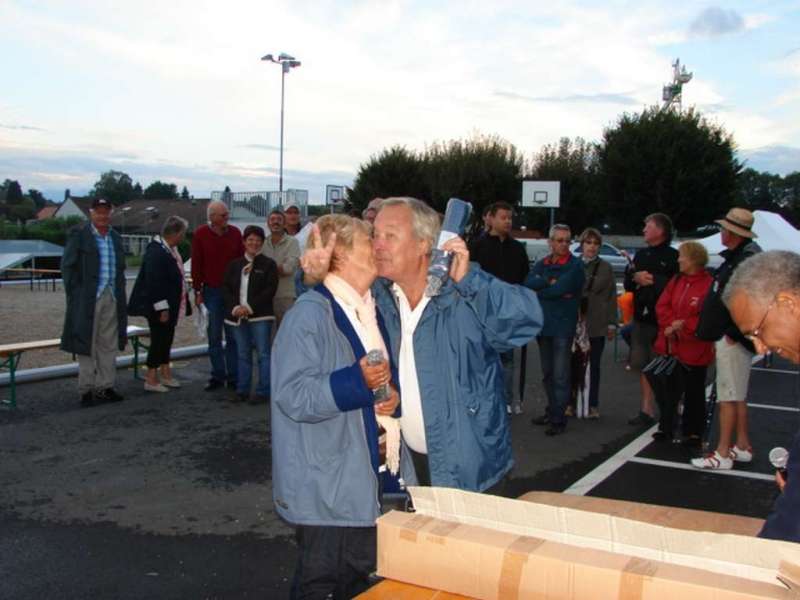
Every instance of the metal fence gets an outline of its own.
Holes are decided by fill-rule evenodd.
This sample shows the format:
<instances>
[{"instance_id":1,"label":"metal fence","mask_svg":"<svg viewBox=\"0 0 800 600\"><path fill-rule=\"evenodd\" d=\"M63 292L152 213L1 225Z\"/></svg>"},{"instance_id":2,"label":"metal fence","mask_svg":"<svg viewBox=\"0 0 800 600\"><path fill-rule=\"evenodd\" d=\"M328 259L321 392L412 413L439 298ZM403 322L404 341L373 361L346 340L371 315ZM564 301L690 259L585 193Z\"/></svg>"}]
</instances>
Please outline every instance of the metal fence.
<instances>
[{"instance_id":1,"label":"metal fence","mask_svg":"<svg viewBox=\"0 0 800 600\"><path fill-rule=\"evenodd\" d=\"M234 219L243 219L254 218L265 219L273 209L293 204L299 208L303 218L308 217L308 190L290 189L282 192L275 191L239 192L215 191L211 193L211 201L221 201L225 203Z\"/></svg>"}]
</instances>

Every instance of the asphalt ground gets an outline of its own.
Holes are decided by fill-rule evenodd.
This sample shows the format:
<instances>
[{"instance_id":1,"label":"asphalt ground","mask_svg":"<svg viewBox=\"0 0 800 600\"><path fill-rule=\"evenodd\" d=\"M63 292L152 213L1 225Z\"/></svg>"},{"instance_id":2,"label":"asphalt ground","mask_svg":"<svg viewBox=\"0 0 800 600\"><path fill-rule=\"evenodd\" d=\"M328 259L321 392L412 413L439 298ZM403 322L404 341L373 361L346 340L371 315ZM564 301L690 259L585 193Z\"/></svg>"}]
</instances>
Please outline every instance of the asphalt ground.
<instances>
[{"instance_id":1,"label":"asphalt ground","mask_svg":"<svg viewBox=\"0 0 800 600\"><path fill-rule=\"evenodd\" d=\"M123 403L86 409L78 408L75 377L19 385L18 411L0 410L0 599L85 598L287 598L296 555L292 529L273 513L271 496L269 407L231 404L228 392L202 392L208 369L205 357L174 365L185 387L164 395L145 394L129 369L118 372L118 389L127 397ZM765 454L775 445L787 446L800 421L796 368L777 364L774 371L753 373L750 402L791 409L754 408L749 412L757 459L749 466L735 468L764 478L704 473L684 468L690 456L680 447L649 442L649 431L626 424L638 408L638 377L624 369L611 344L604 354L600 421L572 420L565 435L550 438L528 422L544 408L536 343L529 345L524 413L510 421L516 463L505 493L513 497L532 490L564 491L589 478L593 482L583 491L592 495L766 517L776 493ZM620 342L620 359L626 351Z\"/></svg>"}]
</instances>

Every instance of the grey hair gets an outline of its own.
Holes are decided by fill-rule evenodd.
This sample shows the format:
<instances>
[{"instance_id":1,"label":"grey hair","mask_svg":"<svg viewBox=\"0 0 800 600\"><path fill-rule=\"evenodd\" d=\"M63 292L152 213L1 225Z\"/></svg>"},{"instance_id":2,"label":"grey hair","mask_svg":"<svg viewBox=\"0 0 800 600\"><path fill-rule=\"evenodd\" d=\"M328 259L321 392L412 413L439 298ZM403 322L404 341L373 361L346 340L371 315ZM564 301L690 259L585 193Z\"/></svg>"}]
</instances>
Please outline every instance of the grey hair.
<instances>
[{"instance_id":1,"label":"grey hair","mask_svg":"<svg viewBox=\"0 0 800 600\"><path fill-rule=\"evenodd\" d=\"M436 247L441 226L441 219L438 213L422 200L410 197L392 197L381 199L376 206L378 212L387 207L396 206L406 206L411 210L412 216L412 230L416 238L428 242L428 250L429 252Z\"/></svg>"},{"instance_id":2,"label":"grey hair","mask_svg":"<svg viewBox=\"0 0 800 600\"><path fill-rule=\"evenodd\" d=\"M227 211L227 206L224 202L220 201L213 201L208 204L207 209L207 220L210 220L211 215L212 211L215 207L222 206L226 208Z\"/></svg>"},{"instance_id":3,"label":"grey hair","mask_svg":"<svg viewBox=\"0 0 800 600\"><path fill-rule=\"evenodd\" d=\"M188 221L180 216L172 215L167 218L162 225L161 232L161 238L184 232L188 229Z\"/></svg>"},{"instance_id":4,"label":"grey hair","mask_svg":"<svg viewBox=\"0 0 800 600\"><path fill-rule=\"evenodd\" d=\"M723 293L722 299L725 305L729 307L732 299L737 293L742 292L753 302L761 306L768 306L780 292L789 291L800 291L800 255L787 251L770 251L756 254L742 262L735 270Z\"/></svg>"},{"instance_id":5,"label":"grey hair","mask_svg":"<svg viewBox=\"0 0 800 600\"><path fill-rule=\"evenodd\" d=\"M554 239L555 233L558 231L566 231L571 237L571 230L569 226L565 224L560 224L556 223L550 227L548 236L550 240Z\"/></svg>"}]
</instances>

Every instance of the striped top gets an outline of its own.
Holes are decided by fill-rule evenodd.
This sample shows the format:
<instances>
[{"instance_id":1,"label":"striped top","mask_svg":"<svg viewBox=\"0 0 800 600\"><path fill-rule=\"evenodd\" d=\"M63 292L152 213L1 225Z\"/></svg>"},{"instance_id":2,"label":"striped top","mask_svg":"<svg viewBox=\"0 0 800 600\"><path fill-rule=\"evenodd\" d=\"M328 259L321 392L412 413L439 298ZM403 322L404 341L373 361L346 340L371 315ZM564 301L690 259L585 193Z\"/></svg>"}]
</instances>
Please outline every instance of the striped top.
<instances>
[{"instance_id":1,"label":"striped top","mask_svg":"<svg viewBox=\"0 0 800 600\"><path fill-rule=\"evenodd\" d=\"M91 228L96 242L99 256L99 261L98 284L96 292L97 299L108 286L113 296L115 292L114 285L116 262L116 258L113 241L110 231L105 235L101 235L93 224Z\"/></svg>"}]
</instances>

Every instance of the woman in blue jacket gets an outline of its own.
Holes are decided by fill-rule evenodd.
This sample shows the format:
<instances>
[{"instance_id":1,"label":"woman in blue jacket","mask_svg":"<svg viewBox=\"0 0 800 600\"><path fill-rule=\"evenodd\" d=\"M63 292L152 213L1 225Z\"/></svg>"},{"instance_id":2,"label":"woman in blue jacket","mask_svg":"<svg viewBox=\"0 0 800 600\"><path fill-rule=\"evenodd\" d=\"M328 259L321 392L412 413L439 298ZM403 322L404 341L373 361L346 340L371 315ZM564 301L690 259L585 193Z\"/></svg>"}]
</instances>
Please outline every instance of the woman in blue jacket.
<instances>
[{"instance_id":1,"label":"woman in blue jacket","mask_svg":"<svg viewBox=\"0 0 800 600\"><path fill-rule=\"evenodd\" d=\"M273 494L277 513L297 528L298 560L292 587L292 598L352 598L368 587L368 576L375 570L376 550L375 520L379 516L381 459L378 434L378 423L386 430L386 467L397 473L400 449L399 425L393 416L399 403L396 382L388 363L390 345L376 311L370 287L377 273L372 251L369 224L340 214L319 218L314 236L333 246L331 270L320 285L300 296L281 324L275 342L272 366L272 426ZM366 353L375 349L384 360L376 365L367 364ZM389 399L379 400L372 391L389 384Z\"/></svg>"}]
</instances>

